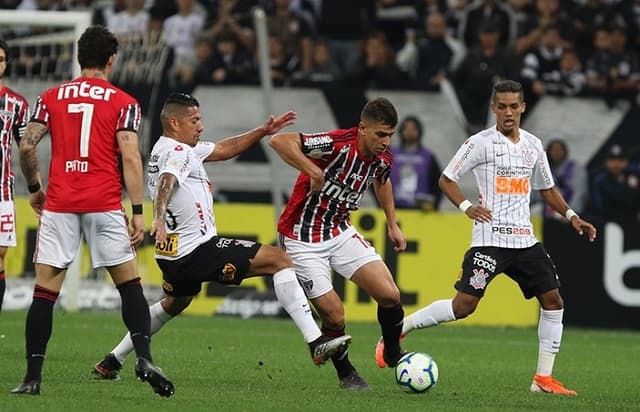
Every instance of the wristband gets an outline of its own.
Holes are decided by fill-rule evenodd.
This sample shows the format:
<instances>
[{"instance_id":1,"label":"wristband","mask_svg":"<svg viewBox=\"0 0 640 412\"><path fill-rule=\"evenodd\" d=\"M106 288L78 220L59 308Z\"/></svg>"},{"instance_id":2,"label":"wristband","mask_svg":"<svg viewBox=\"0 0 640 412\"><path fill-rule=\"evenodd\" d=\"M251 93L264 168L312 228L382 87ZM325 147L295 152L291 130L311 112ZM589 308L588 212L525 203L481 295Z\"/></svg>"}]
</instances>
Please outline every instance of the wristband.
<instances>
[{"instance_id":1,"label":"wristband","mask_svg":"<svg viewBox=\"0 0 640 412\"><path fill-rule=\"evenodd\" d=\"M577 217L578 216L576 212L570 208L565 212L565 216L567 220L571 221L573 216Z\"/></svg>"},{"instance_id":2,"label":"wristband","mask_svg":"<svg viewBox=\"0 0 640 412\"><path fill-rule=\"evenodd\" d=\"M465 199L465 200L461 202L458 206L458 207L464 214L472 205L472 203L468 200Z\"/></svg>"},{"instance_id":3,"label":"wristband","mask_svg":"<svg viewBox=\"0 0 640 412\"><path fill-rule=\"evenodd\" d=\"M36 183L32 185L28 185L28 192L32 194L38 192L41 188L41 184L38 182L36 182Z\"/></svg>"},{"instance_id":4,"label":"wristband","mask_svg":"<svg viewBox=\"0 0 640 412\"><path fill-rule=\"evenodd\" d=\"M142 215L143 213L143 208L142 204L134 204L136 205L132 205L132 213L135 215Z\"/></svg>"}]
</instances>

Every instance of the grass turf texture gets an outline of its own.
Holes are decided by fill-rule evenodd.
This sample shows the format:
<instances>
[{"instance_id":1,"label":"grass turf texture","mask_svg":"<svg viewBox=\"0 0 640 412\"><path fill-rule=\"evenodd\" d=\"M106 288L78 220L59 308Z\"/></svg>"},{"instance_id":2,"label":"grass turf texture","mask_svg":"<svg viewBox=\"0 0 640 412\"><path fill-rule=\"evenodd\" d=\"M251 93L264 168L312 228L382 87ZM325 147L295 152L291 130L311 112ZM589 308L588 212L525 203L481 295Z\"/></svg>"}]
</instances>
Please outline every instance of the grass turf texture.
<instances>
[{"instance_id":1,"label":"grass turf texture","mask_svg":"<svg viewBox=\"0 0 640 412\"><path fill-rule=\"evenodd\" d=\"M120 338L123 328L119 312L73 313L55 311L53 336L49 344L41 395L36 397L10 395L8 391L19 383L25 371L24 346L24 312L1 312L0 322L0 411L149 411L170 410L193 411L484 411L640 411L638 380L640 368L640 333L565 328L562 350L556 361L555 376L569 387L578 391L578 398L529 393L537 356L537 333L534 329L457 327L437 327L412 333L405 341L404 349L431 353L440 367L440 379L437 386L425 394L406 394L395 384L393 370L376 368L372 350L379 336L379 327L372 323L352 323L347 330L354 337L349 357L371 386L372 391L355 393L338 389L333 366L329 363L320 368L312 364L308 351L293 323L287 320L244 320L221 317L180 317L172 321L154 337L152 347L154 358L176 385L175 396L167 400L154 394L149 386L135 380L132 356L126 362L119 381L98 381L90 375L93 364L102 358Z\"/></svg>"}]
</instances>

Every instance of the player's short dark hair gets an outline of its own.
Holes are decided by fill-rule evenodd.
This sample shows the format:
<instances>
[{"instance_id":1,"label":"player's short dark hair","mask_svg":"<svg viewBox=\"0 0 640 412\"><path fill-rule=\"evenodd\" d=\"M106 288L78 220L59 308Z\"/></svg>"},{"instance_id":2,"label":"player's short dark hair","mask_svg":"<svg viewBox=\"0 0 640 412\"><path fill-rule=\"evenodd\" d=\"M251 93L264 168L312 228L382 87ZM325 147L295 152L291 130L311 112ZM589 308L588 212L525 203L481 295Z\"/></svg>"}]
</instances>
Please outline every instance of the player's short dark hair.
<instances>
[{"instance_id":1,"label":"player's short dark hair","mask_svg":"<svg viewBox=\"0 0 640 412\"><path fill-rule=\"evenodd\" d=\"M95 25L87 28L78 40L78 59L81 69L92 68L96 68L101 69L106 67L108 61L111 56L117 53L118 47L118 41L116 37L113 33L103 26Z\"/></svg>"},{"instance_id":2,"label":"player's short dark hair","mask_svg":"<svg viewBox=\"0 0 640 412\"><path fill-rule=\"evenodd\" d=\"M368 102L364 107L361 113L361 121L370 121L393 127L397 126L398 120L398 116L395 108L389 100L383 97L379 97Z\"/></svg>"},{"instance_id":3,"label":"player's short dark hair","mask_svg":"<svg viewBox=\"0 0 640 412\"><path fill-rule=\"evenodd\" d=\"M495 101L496 94L501 93L518 93L522 102L524 99L524 93L523 89L522 84L516 81L512 80L500 80L494 84L493 88L493 92L492 101Z\"/></svg>"},{"instance_id":4,"label":"player's short dark hair","mask_svg":"<svg viewBox=\"0 0 640 412\"><path fill-rule=\"evenodd\" d=\"M6 59L8 60L9 56L9 48L7 42L3 39L0 38L0 49L4 50Z\"/></svg>"},{"instance_id":5,"label":"player's short dark hair","mask_svg":"<svg viewBox=\"0 0 640 412\"><path fill-rule=\"evenodd\" d=\"M196 107L200 106L199 102L196 98L189 94L185 93L174 92L169 95L166 99L164 104L176 104L184 106L192 107L192 106Z\"/></svg>"}]
</instances>

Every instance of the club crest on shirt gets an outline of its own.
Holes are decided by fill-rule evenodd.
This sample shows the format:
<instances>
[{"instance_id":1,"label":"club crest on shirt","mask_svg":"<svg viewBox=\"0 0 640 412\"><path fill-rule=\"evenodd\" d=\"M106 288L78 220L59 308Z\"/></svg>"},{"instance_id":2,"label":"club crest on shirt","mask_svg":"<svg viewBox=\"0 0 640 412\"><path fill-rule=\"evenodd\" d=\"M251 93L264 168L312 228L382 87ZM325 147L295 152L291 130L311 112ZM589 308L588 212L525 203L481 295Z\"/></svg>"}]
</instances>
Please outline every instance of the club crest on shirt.
<instances>
[{"instance_id":1,"label":"club crest on shirt","mask_svg":"<svg viewBox=\"0 0 640 412\"><path fill-rule=\"evenodd\" d=\"M4 124L8 123L9 121L13 116L13 112L11 111L4 110L0 110L0 118Z\"/></svg>"},{"instance_id":2,"label":"club crest on shirt","mask_svg":"<svg viewBox=\"0 0 640 412\"><path fill-rule=\"evenodd\" d=\"M522 151L524 162L526 166L533 166L534 162L534 151L531 149L522 149Z\"/></svg>"},{"instance_id":3,"label":"club crest on shirt","mask_svg":"<svg viewBox=\"0 0 640 412\"><path fill-rule=\"evenodd\" d=\"M490 275L483 269L473 269L473 271L474 275L470 278L470 285L476 289L476 290L485 288L487 283L486 278Z\"/></svg>"},{"instance_id":4,"label":"club crest on shirt","mask_svg":"<svg viewBox=\"0 0 640 412\"><path fill-rule=\"evenodd\" d=\"M223 268L222 271L222 279L225 281L230 281L234 279L237 270L235 266L231 263L226 263Z\"/></svg>"}]
</instances>

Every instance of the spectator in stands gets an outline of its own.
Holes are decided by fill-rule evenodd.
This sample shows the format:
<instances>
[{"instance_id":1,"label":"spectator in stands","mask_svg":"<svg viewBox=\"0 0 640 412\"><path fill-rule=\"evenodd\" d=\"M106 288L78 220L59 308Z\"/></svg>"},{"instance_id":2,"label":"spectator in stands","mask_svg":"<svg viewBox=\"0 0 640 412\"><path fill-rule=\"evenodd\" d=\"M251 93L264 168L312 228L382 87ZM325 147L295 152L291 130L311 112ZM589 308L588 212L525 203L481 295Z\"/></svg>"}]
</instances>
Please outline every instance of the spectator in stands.
<instances>
[{"instance_id":1,"label":"spectator in stands","mask_svg":"<svg viewBox=\"0 0 640 412\"><path fill-rule=\"evenodd\" d=\"M161 38L165 44L172 48L174 57L174 63L171 69L171 77L175 77L185 66L192 67L197 64L197 59L195 55L195 47L196 40L200 37L205 22L202 7L194 0L177 0L178 12L164 20Z\"/></svg>"},{"instance_id":2,"label":"spectator in stands","mask_svg":"<svg viewBox=\"0 0 640 412\"><path fill-rule=\"evenodd\" d=\"M405 40L405 34L407 30L415 27L418 16L416 8L416 0L376 0L376 30L384 33L393 50L397 50L401 48Z\"/></svg>"},{"instance_id":3,"label":"spectator in stands","mask_svg":"<svg viewBox=\"0 0 640 412\"><path fill-rule=\"evenodd\" d=\"M126 35L130 35L136 37L142 37L147 33L150 16L149 12L144 9L145 4L145 0L125 0L125 9L115 14L107 21L107 28L115 34L119 36Z\"/></svg>"},{"instance_id":4,"label":"spectator in stands","mask_svg":"<svg viewBox=\"0 0 640 412\"><path fill-rule=\"evenodd\" d=\"M364 43L363 52L354 70L345 76L347 83L351 85L358 85L364 88L385 89L392 89L403 88L407 86L409 77L406 72L401 71L395 60L395 55L386 38L383 32L375 32L367 37Z\"/></svg>"},{"instance_id":5,"label":"spectator in stands","mask_svg":"<svg viewBox=\"0 0 640 412\"><path fill-rule=\"evenodd\" d=\"M570 47L573 33L571 26L571 21L567 16L560 8L559 0L535 0L535 13L530 16L518 30L516 37L514 48L516 53L521 56L534 48L540 41L547 26L555 25L560 31L560 36L565 42L562 47Z\"/></svg>"},{"instance_id":6,"label":"spectator in stands","mask_svg":"<svg viewBox=\"0 0 640 412\"><path fill-rule=\"evenodd\" d=\"M468 123L468 132L475 132L484 128L486 124L490 99L494 82L501 79L516 78L517 68L515 58L511 50L507 48L500 48L499 43L500 32L498 27L491 19L483 23L480 30L478 46L470 50L455 73L453 79L453 84Z\"/></svg>"},{"instance_id":7,"label":"spectator in stands","mask_svg":"<svg viewBox=\"0 0 640 412\"><path fill-rule=\"evenodd\" d=\"M318 39L313 42L311 66L309 72L302 76L295 77L294 85L301 86L316 86L323 85L338 79L340 71L331 57L330 50L327 42L322 39Z\"/></svg>"},{"instance_id":8,"label":"spectator in stands","mask_svg":"<svg viewBox=\"0 0 640 412\"><path fill-rule=\"evenodd\" d=\"M300 66L300 62L297 55L289 55L285 49L285 46L280 36L270 35L268 40L268 44L271 75L272 81L275 86L280 86L289 85L292 77L295 73L299 71Z\"/></svg>"},{"instance_id":9,"label":"spectator in stands","mask_svg":"<svg viewBox=\"0 0 640 412\"><path fill-rule=\"evenodd\" d=\"M173 89L180 90L185 93L189 93L194 89L197 84L207 84L211 82L210 78L211 68L213 67L214 49L213 45L209 39L202 37L195 42L194 52L195 60L189 64L182 64L177 66L174 72L173 83Z\"/></svg>"},{"instance_id":10,"label":"spectator in stands","mask_svg":"<svg viewBox=\"0 0 640 412\"><path fill-rule=\"evenodd\" d=\"M622 26L615 25L610 28L608 32L604 29L599 29L596 33L596 38L595 42L598 50L587 62L586 72L588 89L593 92L604 96L608 104L613 104L618 99L631 99L635 97L640 85L640 64L637 52L627 47L627 36L626 31Z\"/></svg>"},{"instance_id":11,"label":"spectator in stands","mask_svg":"<svg viewBox=\"0 0 640 412\"><path fill-rule=\"evenodd\" d=\"M455 70L461 62L465 52L464 46L461 42L447 34L447 28L445 16L439 13L432 13L425 19L425 37L418 41L417 56L417 66L415 76L415 85L419 90L438 91L440 82L444 79L448 77L451 70Z\"/></svg>"},{"instance_id":12,"label":"spectator in stands","mask_svg":"<svg viewBox=\"0 0 640 412\"><path fill-rule=\"evenodd\" d=\"M604 165L604 169L594 175L591 185L591 203L592 211L605 219L624 222L629 220L640 221L640 174L637 170L633 170L629 167L630 163L627 153L618 145L614 145L608 150Z\"/></svg>"},{"instance_id":13,"label":"spectator in stands","mask_svg":"<svg viewBox=\"0 0 640 412\"><path fill-rule=\"evenodd\" d=\"M617 3L615 9L616 15L616 19L620 19L628 30L628 34L629 46L636 50L640 50L640 0L622 0Z\"/></svg>"},{"instance_id":14,"label":"spectator in stands","mask_svg":"<svg viewBox=\"0 0 640 412\"><path fill-rule=\"evenodd\" d=\"M553 177L557 187L569 205L576 213L581 214L585 209L588 198L588 180L585 167L577 161L570 158L567 143L561 139L554 139L549 142L546 147L546 151ZM545 202L542 215L546 218L565 219L564 217L553 210Z\"/></svg>"},{"instance_id":15,"label":"spectator in stands","mask_svg":"<svg viewBox=\"0 0 640 412\"><path fill-rule=\"evenodd\" d=\"M499 45L503 48L509 45L515 36L515 21L510 9L499 0L482 0L472 3L466 7L462 21L460 22L458 38L462 40L467 48L471 48L479 45L479 35L482 27L487 20L491 20L499 34Z\"/></svg>"},{"instance_id":16,"label":"spectator in stands","mask_svg":"<svg viewBox=\"0 0 640 412\"><path fill-rule=\"evenodd\" d=\"M239 47L236 39L234 35L229 33L219 35L215 43L215 52L208 73L206 84L246 84L255 83L256 77L255 65L251 56L244 48Z\"/></svg>"},{"instance_id":17,"label":"spectator in stands","mask_svg":"<svg viewBox=\"0 0 640 412\"><path fill-rule=\"evenodd\" d=\"M257 0L213 0L206 20L204 35L215 41L223 32L225 37L231 34L235 37L236 41L240 47L246 49L249 53L253 53L255 46L255 36L253 30L253 20L251 14L251 9L259 4Z\"/></svg>"},{"instance_id":18,"label":"spectator in stands","mask_svg":"<svg viewBox=\"0 0 640 412\"><path fill-rule=\"evenodd\" d=\"M312 29L310 23L306 18L294 11L291 7L291 0L274 0L274 6L268 10L267 19L267 24L269 35L278 37L283 44L284 48L284 54L299 61L301 76L307 75L311 67L312 41Z\"/></svg>"},{"instance_id":19,"label":"spectator in stands","mask_svg":"<svg viewBox=\"0 0 640 412\"><path fill-rule=\"evenodd\" d=\"M441 80L447 77L450 71L454 71L461 62L466 51L462 43L448 34L445 16L441 13L434 11L425 17L424 28L418 31L412 30L407 31L405 46L396 54L396 61L400 69L408 73L411 79L412 86L420 90L438 91ZM420 33L417 38L416 33Z\"/></svg>"},{"instance_id":20,"label":"spectator in stands","mask_svg":"<svg viewBox=\"0 0 640 412\"><path fill-rule=\"evenodd\" d=\"M346 1L342 0L321 0L319 8L318 22L317 26L319 35L327 40L331 51L331 55L342 74L352 72L358 65L359 50L362 42L372 31L376 24L375 0Z\"/></svg>"},{"instance_id":21,"label":"spectator in stands","mask_svg":"<svg viewBox=\"0 0 640 412\"><path fill-rule=\"evenodd\" d=\"M126 6L126 0L114 0L107 3L98 5L95 9L92 18L92 24L97 25L101 25L107 27L114 25L110 20L118 13L125 10Z\"/></svg>"},{"instance_id":22,"label":"spectator in stands","mask_svg":"<svg viewBox=\"0 0 640 412\"><path fill-rule=\"evenodd\" d=\"M604 0L587 0L577 6L572 20L572 24L574 32L574 42L579 53L585 58L589 56L594 52L593 45L593 36L596 28L608 25L613 17L613 11Z\"/></svg>"},{"instance_id":23,"label":"spectator in stands","mask_svg":"<svg viewBox=\"0 0 640 412\"><path fill-rule=\"evenodd\" d=\"M441 173L441 168L434 154L422 145L423 128L419 119L414 116L408 116L400 124L398 131L400 144L391 148L394 160L394 166L391 171L391 178L396 208L417 208L427 211L438 210L442 195L438 185L438 179Z\"/></svg>"},{"instance_id":24,"label":"spectator in stands","mask_svg":"<svg viewBox=\"0 0 640 412\"><path fill-rule=\"evenodd\" d=\"M560 61L563 52L562 41L559 28L555 25L551 24L546 26L542 30L542 35L536 48L527 53L524 57L521 72L522 83L525 90L525 95L528 96L528 109L532 109L540 98L547 93L546 82L557 82L560 77Z\"/></svg>"}]
</instances>

